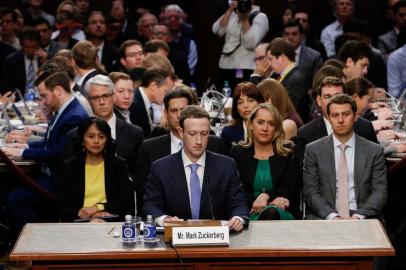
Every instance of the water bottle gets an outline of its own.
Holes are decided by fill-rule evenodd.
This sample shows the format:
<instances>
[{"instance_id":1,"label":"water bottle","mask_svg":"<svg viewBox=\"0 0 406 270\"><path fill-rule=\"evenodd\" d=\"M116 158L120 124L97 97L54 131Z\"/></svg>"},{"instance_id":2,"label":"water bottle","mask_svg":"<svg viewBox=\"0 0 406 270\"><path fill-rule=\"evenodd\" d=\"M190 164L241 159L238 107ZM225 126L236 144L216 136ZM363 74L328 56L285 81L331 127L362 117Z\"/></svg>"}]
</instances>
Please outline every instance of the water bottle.
<instances>
[{"instance_id":1,"label":"water bottle","mask_svg":"<svg viewBox=\"0 0 406 270\"><path fill-rule=\"evenodd\" d=\"M122 241L125 242L135 242L136 240L136 236L135 225L132 221L132 216L130 215L126 215L125 217L125 221L122 225Z\"/></svg>"},{"instance_id":2,"label":"water bottle","mask_svg":"<svg viewBox=\"0 0 406 270\"><path fill-rule=\"evenodd\" d=\"M152 215L147 215L147 218L145 223L144 224L144 241L147 242L155 241L156 237L156 225L153 220Z\"/></svg>"},{"instance_id":3,"label":"water bottle","mask_svg":"<svg viewBox=\"0 0 406 270\"><path fill-rule=\"evenodd\" d=\"M222 130L221 123L217 122L216 124L215 122L214 132L216 136L220 137L221 135Z\"/></svg>"},{"instance_id":4,"label":"water bottle","mask_svg":"<svg viewBox=\"0 0 406 270\"><path fill-rule=\"evenodd\" d=\"M222 90L222 94L223 94L225 98L227 98L231 97L231 89L229 85L229 82L228 81L224 81L224 84Z\"/></svg>"},{"instance_id":5,"label":"water bottle","mask_svg":"<svg viewBox=\"0 0 406 270\"><path fill-rule=\"evenodd\" d=\"M25 95L25 99L27 102L32 101L36 100L35 99L35 90L33 86L33 83L27 83Z\"/></svg>"}]
</instances>

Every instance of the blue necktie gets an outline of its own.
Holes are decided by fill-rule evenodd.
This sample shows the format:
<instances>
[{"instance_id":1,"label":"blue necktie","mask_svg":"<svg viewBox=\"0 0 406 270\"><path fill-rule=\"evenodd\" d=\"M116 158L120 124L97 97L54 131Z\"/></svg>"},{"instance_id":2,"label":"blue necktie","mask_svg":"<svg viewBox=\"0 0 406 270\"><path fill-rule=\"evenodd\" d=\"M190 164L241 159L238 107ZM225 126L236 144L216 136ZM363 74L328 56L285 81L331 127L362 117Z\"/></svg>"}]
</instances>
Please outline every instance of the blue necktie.
<instances>
[{"instance_id":1,"label":"blue necktie","mask_svg":"<svg viewBox=\"0 0 406 270\"><path fill-rule=\"evenodd\" d=\"M192 163L194 164L190 164L191 172L190 179L191 203L192 219L199 219L200 205L201 194L200 181L197 172L198 164Z\"/></svg>"}]
</instances>

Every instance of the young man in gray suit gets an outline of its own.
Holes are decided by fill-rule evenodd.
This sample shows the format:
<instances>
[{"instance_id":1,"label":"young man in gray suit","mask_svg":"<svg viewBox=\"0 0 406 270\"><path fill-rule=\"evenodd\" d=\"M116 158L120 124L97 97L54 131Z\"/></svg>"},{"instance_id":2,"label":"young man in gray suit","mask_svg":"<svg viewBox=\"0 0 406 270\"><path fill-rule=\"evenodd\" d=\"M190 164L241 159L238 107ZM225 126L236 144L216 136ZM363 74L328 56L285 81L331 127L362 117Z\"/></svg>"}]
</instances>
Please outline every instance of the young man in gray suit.
<instances>
[{"instance_id":1,"label":"young man in gray suit","mask_svg":"<svg viewBox=\"0 0 406 270\"><path fill-rule=\"evenodd\" d=\"M350 96L343 94L338 94L332 98L327 107L327 114L333 130L333 134L322 138L306 146L303 170L304 193L306 204L306 219L362 219L379 217L386 202L387 196L387 181L385 161L382 147L359 136L354 133L354 124L358 117L356 105Z\"/></svg>"}]
</instances>

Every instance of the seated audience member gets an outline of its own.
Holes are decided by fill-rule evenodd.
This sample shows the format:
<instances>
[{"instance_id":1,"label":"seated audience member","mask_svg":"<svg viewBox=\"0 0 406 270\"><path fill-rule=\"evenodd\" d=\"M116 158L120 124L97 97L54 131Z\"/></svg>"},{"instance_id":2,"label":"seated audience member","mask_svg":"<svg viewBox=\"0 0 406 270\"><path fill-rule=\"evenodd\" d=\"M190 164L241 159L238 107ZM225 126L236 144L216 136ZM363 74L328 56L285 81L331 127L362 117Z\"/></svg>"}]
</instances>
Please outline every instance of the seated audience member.
<instances>
[{"instance_id":1,"label":"seated audience member","mask_svg":"<svg viewBox=\"0 0 406 270\"><path fill-rule=\"evenodd\" d=\"M297 131L303 124L301 119L291 101L288 95L286 90L281 83L274 79L266 79L261 82L257 87L266 102L273 105L279 113L282 119L282 125L285 137L283 138L288 140L293 138L297 136Z\"/></svg>"},{"instance_id":2,"label":"seated audience member","mask_svg":"<svg viewBox=\"0 0 406 270\"><path fill-rule=\"evenodd\" d=\"M155 15L154 15L150 13L144 13L139 19L137 25L138 31L137 40L138 40L144 44L149 40L151 39L152 35L152 31L153 27L159 23L158 20Z\"/></svg>"},{"instance_id":3,"label":"seated audience member","mask_svg":"<svg viewBox=\"0 0 406 270\"><path fill-rule=\"evenodd\" d=\"M82 18L79 9L72 0L63 0L59 5L56 12L56 31L53 32L52 37L53 39L60 35L65 33L69 37L73 38L73 39L78 41L85 40L85 34L83 28L82 21L86 18ZM68 15L68 20L61 23L58 18L62 15ZM70 49L73 47L67 47Z\"/></svg>"},{"instance_id":4,"label":"seated audience member","mask_svg":"<svg viewBox=\"0 0 406 270\"><path fill-rule=\"evenodd\" d=\"M170 51L168 45L165 41L158 39L152 39L145 44L144 49L145 55L147 56L152 53L158 53L166 57L168 57Z\"/></svg>"},{"instance_id":5,"label":"seated audience member","mask_svg":"<svg viewBox=\"0 0 406 270\"><path fill-rule=\"evenodd\" d=\"M210 129L210 118L208 113L201 107L194 105L190 105L181 112L179 123L180 127L180 134L183 144L182 150L172 155L159 159L152 164L150 176L145 186L143 211L145 215L153 215L156 223L162 226L167 221L172 221L182 219L212 219L229 220L228 224L230 229L237 231L241 231L248 218L248 210L245 197L241 187L235 162L231 159L225 156L206 151Z\"/></svg>"},{"instance_id":6,"label":"seated audience member","mask_svg":"<svg viewBox=\"0 0 406 270\"><path fill-rule=\"evenodd\" d=\"M278 73L280 76L279 83L280 81L287 91L290 98L301 118L305 121L309 118L308 100L306 79L295 61L295 51L293 46L287 41L282 38L274 38L271 42L267 49L267 56L269 57L271 66L274 72Z\"/></svg>"},{"instance_id":7,"label":"seated audience member","mask_svg":"<svg viewBox=\"0 0 406 270\"><path fill-rule=\"evenodd\" d=\"M63 44L57 41L51 39L52 32L52 28L49 22L45 19L41 17L35 19L32 24L36 31L39 33L40 37L40 45L41 49L37 53L42 55L44 55L39 58L50 59L61 49L64 49L65 47Z\"/></svg>"},{"instance_id":8,"label":"seated audience member","mask_svg":"<svg viewBox=\"0 0 406 270\"><path fill-rule=\"evenodd\" d=\"M12 144L12 147L8 147L3 149L6 154L13 157L34 160L41 164L41 173L37 180L38 184L52 194L55 190L55 185L56 181L55 176L60 164L60 158L62 154L67 134L70 130L79 125L88 119L88 115L81 105L71 93L69 79L66 73L60 72L49 73L45 72L35 81L42 101L50 111L54 113L51 119L48 123L48 128L45 136L41 141L28 144ZM45 214L43 210L50 207L49 203L37 193L33 190L25 187L20 187L7 195L7 207L11 214L12 220L16 226L17 230L21 229L24 224L28 222L35 222L40 220L41 214Z\"/></svg>"},{"instance_id":9,"label":"seated audience member","mask_svg":"<svg viewBox=\"0 0 406 270\"><path fill-rule=\"evenodd\" d=\"M132 208L132 193L129 186L127 164L126 160L116 155L115 143L111 135L110 128L106 121L96 118L90 118L78 128L78 135L76 139L75 154L68 159L62 162L57 183L57 203L59 210L59 214L62 221L72 221L76 219L90 219L108 217L113 215L117 215L122 219L127 214L133 213Z\"/></svg>"},{"instance_id":10,"label":"seated audience member","mask_svg":"<svg viewBox=\"0 0 406 270\"><path fill-rule=\"evenodd\" d=\"M325 77L318 87L316 100L322 112L322 116L317 117L311 122L301 127L298 131L296 140L297 146L297 155L301 163L303 161L305 146L310 143L328 135L331 135L333 131L327 115L327 105L330 99L334 96L345 92L345 85L342 79L334 77ZM356 134L370 141L377 143L377 140L375 132L371 122L361 117L358 117L354 125L354 130Z\"/></svg>"},{"instance_id":11,"label":"seated audience member","mask_svg":"<svg viewBox=\"0 0 406 270\"><path fill-rule=\"evenodd\" d=\"M284 138L284 132L282 126L282 119L276 108L269 104L263 103L257 106L251 114L248 120L248 134L246 142L239 145L234 146L231 151L231 156L236 162L242 184L247 198L248 204L251 208L250 213L250 220L265 219L294 219L292 215L298 208L298 195L299 177L297 161L293 156L292 150L286 147L287 142Z\"/></svg>"},{"instance_id":12,"label":"seated audience member","mask_svg":"<svg viewBox=\"0 0 406 270\"><path fill-rule=\"evenodd\" d=\"M85 38L84 32L81 30L82 26L75 21L75 17L73 13L69 11L62 11L57 14L56 21L56 28L57 30L53 32L51 38L53 40L63 44L64 48L68 49L72 49L75 44L80 40L84 40Z\"/></svg>"},{"instance_id":13,"label":"seated audience member","mask_svg":"<svg viewBox=\"0 0 406 270\"><path fill-rule=\"evenodd\" d=\"M100 67L97 60L97 48L89 41L83 40L85 41L79 41L72 49L72 58L73 64L77 77L75 85L73 89L74 91L78 91L84 94L84 87L87 81L101 72Z\"/></svg>"},{"instance_id":14,"label":"seated audience member","mask_svg":"<svg viewBox=\"0 0 406 270\"><path fill-rule=\"evenodd\" d=\"M255 84L256 85L265 79L271 77L272 73L273 74L269 59L266 54L266 49L269 45L269 43L260 43L255 49L255 57L254 59L255 63L255 67L253 72L250 76L250 77L249 81Z\"/></svg>"},{"instance_id":15,"label":"seated audience member","mask_svg":"<svg viewBox=\"0 0 406 270\"><path fill-rule=\"evenodd\" d=\"M114 86L111 80L106 76L99 74L89 80L85 86L85 90L86 94L95 116L106 121L110 127L112 137L115 141L118 155L127 161L129 176L133 182L137 191L138 189L138 185L135 174L137 165L137 155L143 140L143 133L140 127L136 126L118 118L113 111L113 106ZM73 143L77 135L77 128L68 134L68 139L64 154L65 159L74 153L73 150Z\"/></svg>"},{"instance_id":16,"label":"seated audience member","mask_svg":"<svg viewBox=\"0 0 406 270\"><path fill-rule=\"evenodd\" d=\"M353 40L349 40L341 47L338 53L338 59L344 63L344 67L343 71L345 74L347 80L356 77L366 76L368 72L369 60L371 53L371 48L366 44L360 41Z\"/></svg>"},{"instance_id":17,"label":"seated audience member","mask_svg":"<svg viewBox=\"0 0 406 270\"><path fill-rule=\"evenodd\" d=\"M98 62L102 64L107 72L111 72L116 70L116 64L120 57L120 52L119 48L113 45L106 42L106 35L107 31L106 20L104 15L101 11L97 10L93 10L89 15L86 21L85 31L87 40L89 40L97 49Z\"/></svg>"},{"instance_id":18,"label":"seated audience member","mask_svg":"<svg viewBox=\"0 0 406 270\"><path fill-rule=\"evenodd\" d=\"M349 95L339 94L331 98L327 106L327 116L331 124L333 133L306 146L303 169L303 186L306 205L306 219L353 219L378 218L381 214L387 198L387 182L385 161L382 147L355 134L354 128L358 115L355 101Z\"/></svg>"},{"instance_id":19,"label":"seated audience member","mask_svg":"<svg viewBox=\"0 0 406 270\"><path fill-rule=\"evenodd\" d=\"M406 87L406 65L405 67L406 59L406 26L400 30L398 37L398 43L399 47L389 55L387 66L387 74L388 84L387 89L389 94L396 98L399 98Z\"/></svg>"},{"instance_id":20,"label":"seated audience member","mask_svg":"<svg viewBox=\"0 0 406 270\"><path fill-rule=\"evenodd\" d=\"M165 94L164 103L165 108L164 112L167 134L157 137L145 140L142 144L138 156L137 181L141 181L141 183L145 183L150 172L151 163L163 157L176 153L182 149L182 142L179 127L179 120L181 111L189 105L197 105L197 101L191 89L186 86L179 86ZM226 154L226 153L223 141L219 138L210 134L208 140L207 150L220 154Z\"/></svg>"},{"instance_id":21,"label":"seated audience member","mask_svg":"<svg viewBox=\"0 0 406 270\"><path fill-rule=\"evenodd\" d=\"M140 68L142 65L142 61L144 57L144 53L142 44L137 40L128 40L124 42L123 42L120 47L120 53L121 55L120 62L123 67L122 72L127 72L131 70L136 68Z\"/></svg>"},{"instance_id":22,"label":"seated audience member","mask_svg":"<svg viewBox=\"0 0 406 270\"><path fill-rule=\"evenodd\" d=\"M111 72L108 77L110 78L114 85L113 104L114 102L114 112L115 116L119 119L128 122L126 123L130 123L130 113L129 109L134 99L134 91L133 82L130 77L130 76L124 73L118 72Z\"/></svg>"},{"instance_id":23,"label":"seated audience member","mask_svg":"<svg viewBox=\"0 0 406 270\"><path fill-rule=\"evenodd\" d=\"M237 144L241 141L246 141L247 131L246 127L248 118L251 113L258 104L264 102L262 95L254 84L250 82L242 82L237 85L234 90L233 94L232 107L232 111L233 123L230 125L224 127L222 131L221 135L226 147L228 153L231 148L232 143Z\"/></svg>"},{"instance_id":24,"label":"seated audience member","mask_svg":"<svg viewBox=\"0 0 406 270\"><path fill-rule=\"evenodd\" d=\"M172 79L172 74L170 71L163 69L147 69L143 75L141 86L135 91L134 100L129 109L130 111L130 119L133 124L137 125L143 129L145 137L148 137L155 126L154 124L154 111L151 103L162 105L165 94L175 85ZM161 121L161 116L155 120Z\"/></svg>"}]
</instances>

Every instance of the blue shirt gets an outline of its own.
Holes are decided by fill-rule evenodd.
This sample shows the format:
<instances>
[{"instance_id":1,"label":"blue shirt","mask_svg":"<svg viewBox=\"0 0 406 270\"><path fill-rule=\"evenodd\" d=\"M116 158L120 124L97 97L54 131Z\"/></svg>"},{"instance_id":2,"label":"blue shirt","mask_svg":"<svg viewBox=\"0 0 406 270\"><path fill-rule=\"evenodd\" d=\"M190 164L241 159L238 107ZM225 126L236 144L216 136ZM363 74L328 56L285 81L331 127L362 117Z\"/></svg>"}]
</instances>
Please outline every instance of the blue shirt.
<instances>
[{"instance_id":1,"label":"blue shirt","mask_svg":"<svg viewBox=\"0 0 406 270\"><path fill-rule=\"evenodd\" d=\"M405 45L391 53L389 56L387 67L388 93L397 98L401 95L402 91L406 88L406 45Z\"/></svg>"}]
</instances>

